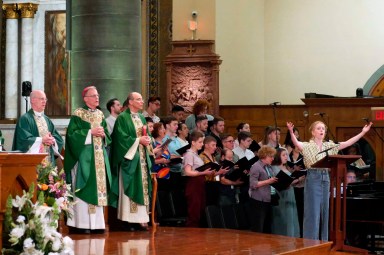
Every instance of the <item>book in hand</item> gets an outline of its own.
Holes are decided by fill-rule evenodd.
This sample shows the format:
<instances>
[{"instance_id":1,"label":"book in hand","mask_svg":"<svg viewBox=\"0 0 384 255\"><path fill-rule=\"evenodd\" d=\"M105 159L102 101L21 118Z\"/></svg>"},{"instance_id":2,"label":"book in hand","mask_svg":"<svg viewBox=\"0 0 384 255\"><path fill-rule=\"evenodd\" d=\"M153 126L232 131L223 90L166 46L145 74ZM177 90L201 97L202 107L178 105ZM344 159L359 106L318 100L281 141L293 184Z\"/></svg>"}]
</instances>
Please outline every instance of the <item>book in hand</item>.
<instances>
[{"instance_id":1,"label":"book in hand","mask_svg":"<svg viewBox=\"0 0 384 255\"><path fill-rule=\"evenodd\" d=\"M222 162L221 160L221 164L220 162L222 168L226 168L230 169L230 168L234 167L235 163L231 161L227 160L223 160Z\"/></svg>"},{"instance_id":2,"label":"book in hand","mask_svg":"<svg viewBox=\"0 0 384 255\"><path fill-rule=\"evenodd\" d=\"M262 147L254 140L252 140L252 142L249 147L248 149L252 151L252 152L256 152Z\"/></svg>"},{"instance_id":3,"label":"book in hand","mask_svg":"<svg viewBox=\"0 0 384 255\"><path fill-rule=\"evenodd\" d=\"M209 162L195 169L197 171L202 172L208 169L210 169L216 171L220 170L221 167L222 166L214 162Z\"/></svg>"},{"instance_id":4,"label":"book in hand","mask_svg":"<svg viewBox=\"0 0 384 255\"><path fill-rule=\"evenodd\" d=\"M163 150L167 145L168 147L169 143L173 140L169 138L161 144L160 146Z\"/></svg>"},{"instance_id":5,"label":"book in hand","mask_svg":"<svg viewBox=\"0 0 384 255\"><path fill-rule=\"evenodd\" d=\"M191 144L188 144L176 150L177 153L182 156L187 150L191 148Z\"/></svg>"},{"instance_id":6,"label":"book in hand","mask_svg":"<svg viewBox=\"0 0 384 255\"><path fill-rule=\"evenodd\" d=\"M183 159L182 157L175 157L177 158L172 158L170 159L170 163L168 164L178 164L182 163Z\"/></svg>"},{"instance_id":7,"label":"book in hand","mask_svg":"<svg viewBox=\"0 0 384 255\"><path fill-rule=\"evenodd\" d=\"M300 167L302 169L306 168L305 167L304 162L302 157L300 158L296 161L295 162L289 161L287 161L287 165L291 168L294 169L295 166Z\"/></svg>"},{"instance_id":8,"label":"book in hand","mask_svg":"<svg viewBox=\"0 0 384 255\"><path fill-rule=\"evenodd\" d=\"M294 180L294 178L293 178L284 172L285 171L280 170L278 174L275 176L278 180L278 181L270 185L273 187L277 190L279 191L287 189L291 184Z\"/></svg>"},{"instance_id":9,"label":"book in hand","mask_svg":"<svg viewBox=\"0 0 384 255\"><path fill-rule=\"evenodd\" d=\"M303 170L298 170L294 171L291 173L291 177L295 178L296 179L301 177L302 176L306 176L307 174L307 170L305 169Z\"/></svg>"}]
</instances>

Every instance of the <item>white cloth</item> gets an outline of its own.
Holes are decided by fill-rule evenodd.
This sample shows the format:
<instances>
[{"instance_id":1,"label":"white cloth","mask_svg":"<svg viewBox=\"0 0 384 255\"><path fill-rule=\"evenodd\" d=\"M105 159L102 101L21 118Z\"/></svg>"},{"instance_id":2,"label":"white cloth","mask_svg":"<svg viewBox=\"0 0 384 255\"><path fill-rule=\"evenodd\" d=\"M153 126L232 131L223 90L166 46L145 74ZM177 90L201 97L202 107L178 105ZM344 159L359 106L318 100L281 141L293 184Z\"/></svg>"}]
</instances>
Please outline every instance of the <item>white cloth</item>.
<instances>
[{"instance_id":1,"label":"white cloth","mask_svg":"<svg viewBox=\"0 0 384 255\"><path fill-rule=\"evenodd\" d=\"M137 204L137 212L135 213L131 213L130 210L130 198L124 194L123 184L122 181L121 171L120 169L119 178L119 199L118 214L117 218L123 221L126 221L132 223L145 223L149 222L149 217L146 206Z\"/></svg>"},{"instance_id":2,"label":"white cloth","mask_svg":"<svg viewBox=\"0 0 384 255\"><path fill-rule=\"evenodd\" d=\"M106 123L107 123L107 127L110 135L111 134L112 134L116 119L116 117L115 117L111 115L105 119Z\"/></svg>"},{"instance_id":3,"label":"white cloth","mask_svg":"<svg viewBox=\"0 0 384 255\"><path fill-rule=\"evenodd\" d=\"M104 212L104 208L101 206L95 206L96 212L91 214L89 212L89 204L80 199L75 196L74 201L75 202L73 206L69 208L72 217L67 219L67 225L73 227L84 229L105 229ZM73 182L71 187L76 187L76 174L78 165L76 164L74 168L72 169L71 173Z\"/></svg>"},{"instance_id":4,"label":"white cloth","mask_svg":"<svg viewBox=\"0 0 384 255\"><path fill-rule=\"evenodd\" d=\"M243 150L241 147L237 147L233 149L233 151L239 158L240 159L244 157L245 157L249 160L253 158L254 157L255 157L254 153L248 149Z\"/></svg>"},{"instance_id":5,"label":"white cloth","mask_svg":"<svg viewBox=\"0 0 384 255\"><path fill-rule=\"evenodd\" d=\"M151 117L147 111L143 111L142 113L144 117L150 117L153 121L153 123L156 123L160 122L160 118L155 114L154 113Z\"/></svg>"}]
</instances>

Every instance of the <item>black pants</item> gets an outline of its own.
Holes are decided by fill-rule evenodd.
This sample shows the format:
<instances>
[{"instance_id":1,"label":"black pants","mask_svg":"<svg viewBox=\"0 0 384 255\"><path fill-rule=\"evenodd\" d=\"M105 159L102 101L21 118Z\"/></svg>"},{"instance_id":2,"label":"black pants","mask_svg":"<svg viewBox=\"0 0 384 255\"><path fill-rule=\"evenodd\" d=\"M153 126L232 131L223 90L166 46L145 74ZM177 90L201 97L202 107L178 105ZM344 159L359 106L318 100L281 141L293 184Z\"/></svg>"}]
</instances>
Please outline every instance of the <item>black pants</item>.
<instances>
[{"instance_id":1,"label":"black pants","mask_svg":"<svg viewBox=\"0 0 384 255\"><path fill-rule=\"evenodd\" d=\"M256 200L255 200L251 198L250 200L251 218L251 231L263 233L271 233L271 204L268 202L264 202Z\"/></svg>"}]
</instances>

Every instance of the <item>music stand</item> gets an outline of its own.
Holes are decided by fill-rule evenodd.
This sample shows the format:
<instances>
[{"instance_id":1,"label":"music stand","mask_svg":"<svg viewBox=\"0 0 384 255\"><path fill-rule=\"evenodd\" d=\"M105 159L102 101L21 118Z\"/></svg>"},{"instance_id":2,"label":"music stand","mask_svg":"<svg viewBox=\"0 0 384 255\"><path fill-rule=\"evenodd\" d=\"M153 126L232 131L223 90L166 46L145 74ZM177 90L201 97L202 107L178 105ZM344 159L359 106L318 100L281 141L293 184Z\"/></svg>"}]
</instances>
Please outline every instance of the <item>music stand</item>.
<instances>
[{"instance_id":1,"label":"music stand","mask_svg":"<svg viewBox=\"0 0 384 255\"><path fill-rule=\"evenodd\" d=\"M346 166L360 158L361 158L361 155L329 155L312 165L313 168L331 168L330 181L330 193L329 228L330 238L333 243L332 247L332 251L346 251L359 252L364 254L368 254L367 250L355 247L349 246L344 244L346 236L346 199L341 198L341 188L343 188L343 193L346 197ZM333 196L336 187L336 197ZM341 186L343 182L345 185Z\"/></svg>"}]
</instances>

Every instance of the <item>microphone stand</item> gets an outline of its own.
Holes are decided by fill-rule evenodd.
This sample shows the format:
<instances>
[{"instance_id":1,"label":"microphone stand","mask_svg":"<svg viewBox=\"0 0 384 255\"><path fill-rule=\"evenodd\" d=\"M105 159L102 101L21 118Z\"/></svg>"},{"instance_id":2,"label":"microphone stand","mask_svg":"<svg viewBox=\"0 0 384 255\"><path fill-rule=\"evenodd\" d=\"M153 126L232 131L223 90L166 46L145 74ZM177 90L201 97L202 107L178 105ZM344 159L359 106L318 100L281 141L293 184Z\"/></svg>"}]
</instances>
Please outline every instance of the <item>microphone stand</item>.
<instances>
[{"instance_id":1,"label":"microphone stand","mask_svg":"<svg viewBox=\"0 0 384 255\"><path fill-rule=\"evenodd\" d=\"M383 143L384 143L384 139L383 138L378 132L376 128L377 127L371 126L371 130L372 128L373 130ZM370 120L366 118L363 119L367 122L368 125L370 122Z\"/></svg>"},{"instance_id":2,"label":"microphone stand","mask_svg":"<svg viewBox=\"0 0 384 255\"><path fill-rule=\"evenodd\" d=\"M27 113L28 111L28 96L26 96L24 97L25 101L25 107Z\"/></svg>"},{"instance_id":3,"label":"microphone stand","mask_svg":"<svg viewBox=\"0 0 384 255\"><path fill-rule=\"evenodd\" d=\"M278 149L279 147L279 142L277 138L277 125L276 110L277 103L273 103L271 104L273 109L274 122L275 126L274 126L275 128L274 133L275 131L276 139L276 144L275 148Z\"/></svg>"}]
</instances>

